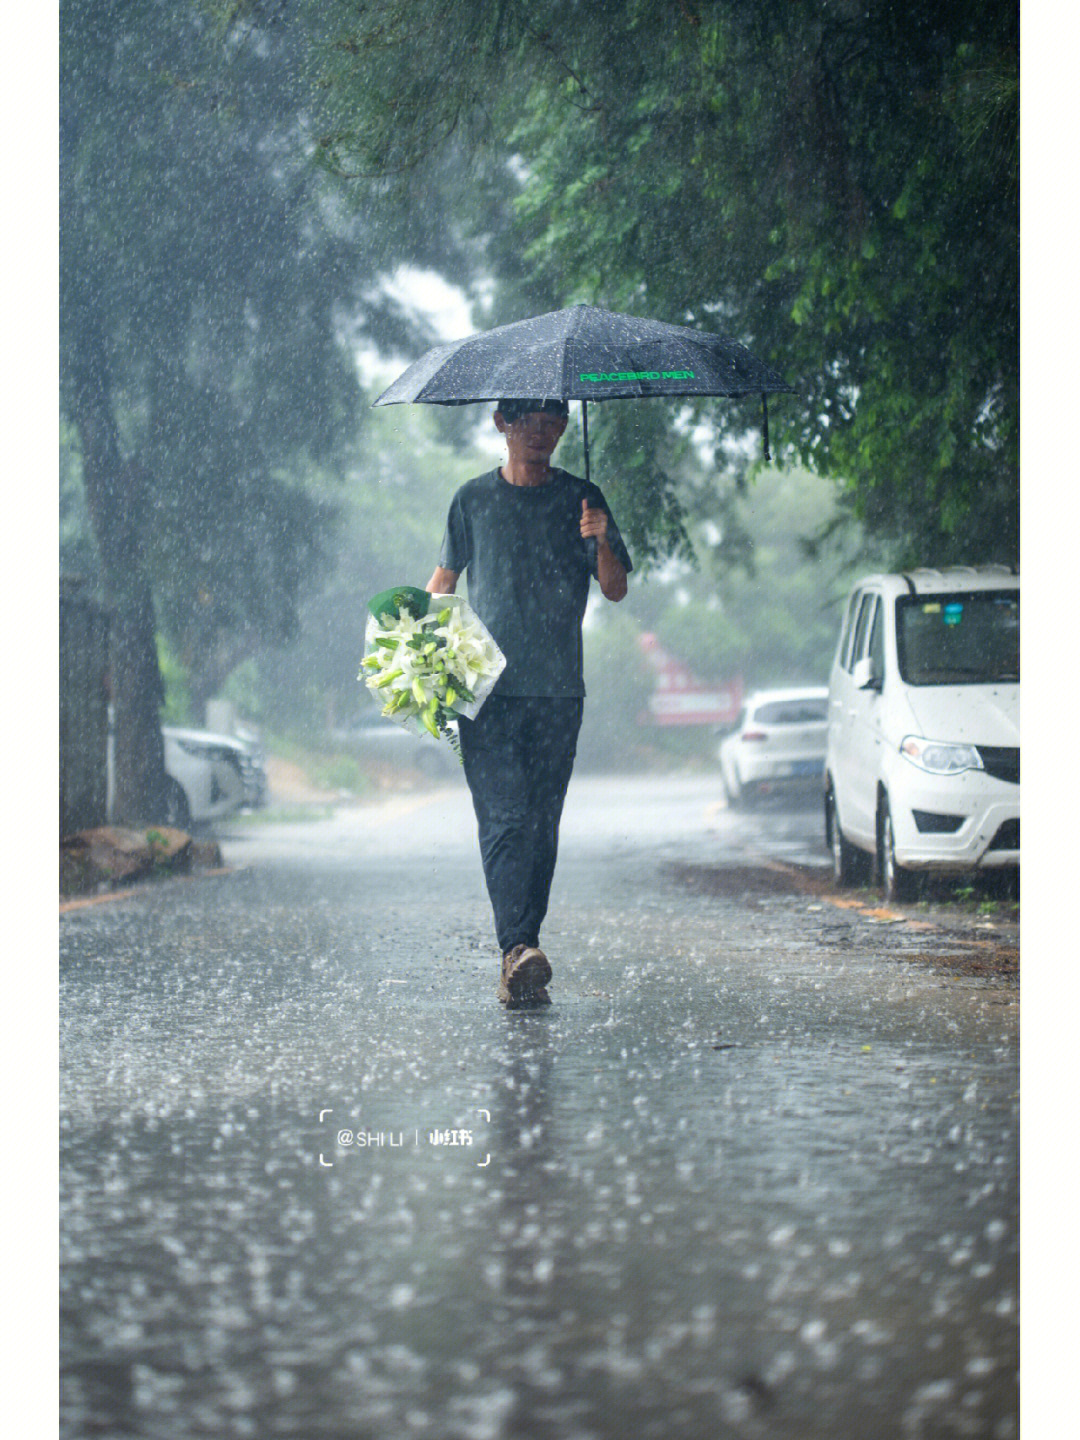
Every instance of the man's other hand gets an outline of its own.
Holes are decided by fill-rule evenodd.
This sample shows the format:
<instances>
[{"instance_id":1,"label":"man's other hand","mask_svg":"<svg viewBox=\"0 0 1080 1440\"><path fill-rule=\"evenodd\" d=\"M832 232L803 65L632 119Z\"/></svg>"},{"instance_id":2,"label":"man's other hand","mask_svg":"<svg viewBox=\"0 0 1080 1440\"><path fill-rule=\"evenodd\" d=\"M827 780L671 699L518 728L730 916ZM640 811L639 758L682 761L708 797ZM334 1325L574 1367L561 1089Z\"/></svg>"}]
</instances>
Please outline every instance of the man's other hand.
<instances>
[{"instance_id":1,"label":"man's other hand","mask_svg":"<svg viewBox=\"0 0 1080 1440\"><path fill-rule=\"evenodd\" d=\"M583 498L580 522L580 533L583 538L594 538L599 542L605 541L608 523L608 517L605 510L598 508L590 508L587 500Z\"/></svg>"}]
</instances>

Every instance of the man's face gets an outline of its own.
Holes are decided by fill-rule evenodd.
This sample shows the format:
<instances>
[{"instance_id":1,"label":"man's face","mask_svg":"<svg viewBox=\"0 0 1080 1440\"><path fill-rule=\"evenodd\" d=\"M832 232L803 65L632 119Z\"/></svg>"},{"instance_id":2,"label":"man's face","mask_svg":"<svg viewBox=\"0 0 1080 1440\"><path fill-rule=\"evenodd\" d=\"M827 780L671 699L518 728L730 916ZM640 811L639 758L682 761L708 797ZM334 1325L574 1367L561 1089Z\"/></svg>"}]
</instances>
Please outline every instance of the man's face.
<instances>
[{"instance_id":1,"label":"man's face","mask_svg":"<svg viewBox=\"0 0 1080 1440\"><path fill-rule=\"evenodd\" d=\"M510 459L514 461L536 464L548 461L566 428L567 416L546 411L532 411L508 423L498 410L495 417L496 428L505 436Z\"/></svg>"}]
</instances>

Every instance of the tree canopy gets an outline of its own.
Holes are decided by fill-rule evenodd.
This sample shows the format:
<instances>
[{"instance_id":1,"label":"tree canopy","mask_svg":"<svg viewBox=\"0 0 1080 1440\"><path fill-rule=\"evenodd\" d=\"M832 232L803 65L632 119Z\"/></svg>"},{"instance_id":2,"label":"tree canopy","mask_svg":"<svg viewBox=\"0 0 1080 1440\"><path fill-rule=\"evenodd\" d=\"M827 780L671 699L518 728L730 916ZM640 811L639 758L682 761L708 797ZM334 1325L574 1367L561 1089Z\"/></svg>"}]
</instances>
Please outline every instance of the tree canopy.
<instances>
[{"instance_id":1,"label":"tree canopy","mask_svg":"<svg viewBox=\"0 0 1080 1440\"><path fill-rule=\"evenodd\" d=\"M327 108L317 141L324 165L339 175L413 176L456 150L472 157L471 185L458 214L498 282L496 320L579 300L730 333L780 369L800 391L774 405L777 449L844 482L869 526L892 539L898 561L1014 559L1018 552L1018 15L1015 3L962 4L952 0L797 0L768 8L726 0L629 0L623 5L545 0L430 0L422 6L387 0L377 8L336 0L323 9L320 85ZM653 464L652 525L672 487L665 470ZM746 414L717 406L720 427L747 426ZM660 530L676 539L669 513Z\"/></svg>"},{"instance_id":2,"label":"tree canopy","mask_svg":"<svg viewBox=\"0 0 1080 1440\"><path fill-rule=\"evenodd\" d=\"M293 633L303 588L322 563L336 508L326 479L341 478L355 454L362 398L351 347L366 334L384 344L416 344L415 327L375 292L374 277L405 256L430 258L430 235L398 197L376 197L361 216L312 164L298 75L305 51L296 25L215 27L209 7L195 0L174 7L145 0L67 0L61 15L61 315L63 435L86 497L103 588L113 610L113 688L117 709L118 800L122 814L161 817L163 788L156 630L186 666L197 701L211 696L237 662L259 645L279 643Z\"/></svg>"},{"instance_id":3,"label":"tree canopy","mask_svg":"<svg viewBox=\"0 0 1080 1440\"><path fill-rule=\"evenodd\" d=\"M768 7L727 0L382 0L376 8L358 0L64 0L61 9L61 338L65 508L80 566L96 565L112 614L120 812L161 813L159 632L202 700L246 654L288 641L312 581L338 554L334 525L364 526L339 504L341 480L370 462L353 350L363 337L389 353L412 356L433 340L386 297L380 278L411 261L471 287L484 326L583 301L721 332L744 342L798 388L771 407L776 454L841 482L847 502L897 563L1014 560L1018 553L1018 13L1014 2L799 0ZM708 513L720 521L725 561L746 560L741 501L755 451L736 442L757 425L751 407L723 400L683 407L657 402L600 405L593 452L639 567L690 551L693 527ZM717 464L707 474L691 455L690 429L703 417L715 428ZM435 433L465 435L461 415L436 418ZM573 466L577 441L571 426L560 459ZM77 531L83 502L95 546Z\"/></svg>"}]
</instances>

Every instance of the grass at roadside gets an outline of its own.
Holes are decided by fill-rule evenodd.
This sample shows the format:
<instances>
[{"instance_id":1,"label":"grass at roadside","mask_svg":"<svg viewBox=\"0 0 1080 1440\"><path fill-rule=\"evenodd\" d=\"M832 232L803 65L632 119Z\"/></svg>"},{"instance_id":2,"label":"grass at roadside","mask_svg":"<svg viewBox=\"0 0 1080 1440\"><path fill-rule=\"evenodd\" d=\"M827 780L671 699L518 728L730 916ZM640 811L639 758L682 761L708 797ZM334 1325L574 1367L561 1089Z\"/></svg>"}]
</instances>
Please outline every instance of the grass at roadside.
<instances>
[{"instance_id":1,"label":"grass at roadside","mask_svg":"<svg viewBox=\"0 0 1080 1440\"><path fill-rule=\"evenodd\" d=\"M970 877L931 876L924 879L921 891L913 904L916 909L947 911L966 917L978 916L1012 922L1019 920L1020 908L1019 877L1004 871L988 872Z\"/></svg>"},{"instance_id":2,"label":"grass at roadside","mask_svg":"<svg viewBox=\"0 0 1080 1440\"><path fill-rule=\"evenodd\" d=\"M951 914L959 920L981 918L1016 924L1020 915L1019 883L1000 875L987 873L973 877L924 876L914 899L904 902L899 908L926 915L932 911L943 917ZM867 903L882 904L880 889L869 885L861 885L844 892Z\"/></svg>"}]
</instances>

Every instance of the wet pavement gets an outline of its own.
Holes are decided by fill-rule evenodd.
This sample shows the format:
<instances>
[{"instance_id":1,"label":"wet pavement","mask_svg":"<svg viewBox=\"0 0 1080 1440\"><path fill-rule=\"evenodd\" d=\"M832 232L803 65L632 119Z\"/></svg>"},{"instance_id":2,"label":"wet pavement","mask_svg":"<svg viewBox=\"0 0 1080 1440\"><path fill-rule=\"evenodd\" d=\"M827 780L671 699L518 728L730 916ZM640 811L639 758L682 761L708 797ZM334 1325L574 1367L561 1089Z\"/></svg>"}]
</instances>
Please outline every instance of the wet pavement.
<instances>
[{"instance_id":1,"label":"wet pavement","mask_svg":"<svg viewBox=\"0 0 1080 1440\"><path fill-rule=\"evenodd\" d=\"M939 964L976 944L921 918L835 904L827 889L817 810L728 815L702 780L579 778L572 786L545 945L556 969L547 1010L505 1013L494 1000L497 967L467 796L460 784L307 823L238 825L222 837L230 874L166 883L62 916L62 1436L498 1440L502 1437L792 1437L1014 1437L1017 1433L1017 996L1013 982Z\"/></svg>"}]
</instances>

